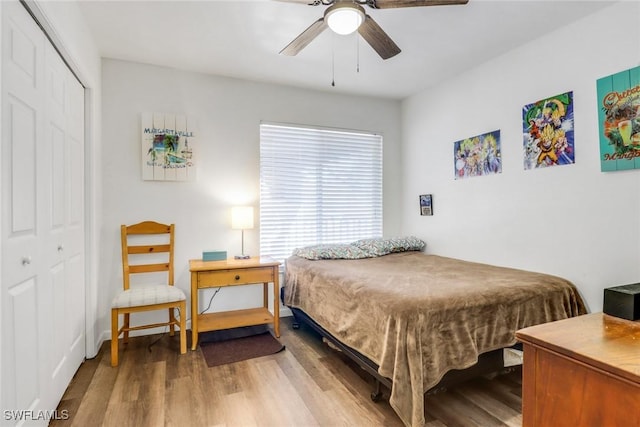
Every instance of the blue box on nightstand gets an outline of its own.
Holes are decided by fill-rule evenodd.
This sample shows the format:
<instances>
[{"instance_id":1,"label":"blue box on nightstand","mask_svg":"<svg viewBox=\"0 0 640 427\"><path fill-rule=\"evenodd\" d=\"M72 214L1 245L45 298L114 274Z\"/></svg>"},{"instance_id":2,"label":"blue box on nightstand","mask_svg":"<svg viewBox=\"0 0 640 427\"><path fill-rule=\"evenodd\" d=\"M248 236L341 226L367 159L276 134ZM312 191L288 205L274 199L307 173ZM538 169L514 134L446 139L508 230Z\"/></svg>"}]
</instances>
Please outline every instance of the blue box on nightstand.
<instances>
[{"instance_id":1,"label":"blue box on nightstand","mask_svg":"<svg viewBox=\"0 0 640 427\"><path fill-rule=\"evenodd\" d=\"M203 261L213 261L226 260L227 258L227 251L203 251L202 258Z\"/></svg>"}]
</instances>

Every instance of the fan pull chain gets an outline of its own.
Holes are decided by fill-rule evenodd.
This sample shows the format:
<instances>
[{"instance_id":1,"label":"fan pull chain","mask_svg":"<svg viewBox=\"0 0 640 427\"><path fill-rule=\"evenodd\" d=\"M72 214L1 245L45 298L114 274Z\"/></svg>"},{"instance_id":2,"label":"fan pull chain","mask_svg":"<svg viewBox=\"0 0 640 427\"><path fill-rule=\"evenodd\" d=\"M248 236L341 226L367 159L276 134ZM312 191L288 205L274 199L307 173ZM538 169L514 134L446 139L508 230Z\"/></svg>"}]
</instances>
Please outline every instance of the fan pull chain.
<instances>
[{"instance_id":1,"label":"fan pull chain","mask_svg":"<svg viewBox=\"0 0 640 427\"><path fill-rule=\"evenodd\" d=\"M360 70L359 57L359 45L360 45L359 41L360 39L356 31L356 43L357 59L356 70L358 74Z\"/></svg>"},{"instance_id":2,"label":"fan pull chain","mask_svg":"<svg viewBox=\"0 0 640 427\"><path fill-rule=\"evenodd\" d=\"M332 79L331 86L334 87L335 87L335 34L333 34L332 39Z\"/></svg>"}]
</instances>

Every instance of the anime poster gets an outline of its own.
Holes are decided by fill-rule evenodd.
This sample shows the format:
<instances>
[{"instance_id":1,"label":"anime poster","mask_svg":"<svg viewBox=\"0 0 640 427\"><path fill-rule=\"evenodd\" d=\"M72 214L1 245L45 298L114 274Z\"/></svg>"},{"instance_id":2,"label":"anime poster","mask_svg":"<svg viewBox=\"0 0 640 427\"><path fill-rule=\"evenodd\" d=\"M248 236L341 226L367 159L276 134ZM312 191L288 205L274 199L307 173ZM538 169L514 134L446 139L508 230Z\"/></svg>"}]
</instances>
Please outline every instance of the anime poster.
<instances>
[{"instance_id":1,"label":"anime poster","mask_svg":"<svg viewBox=\"0 0 640 427\"><path fill-rule=\"evenodd\" d=\"M523 134L524 166L525 170L529 169L560 165L575 164L574 139L573 92L569 92L542 100L523 106Z\"/></svg>"},{"instance_id":2,"label":"anime poster","mask_svg":"<svg viewBox=\"0 0 640 427\"><path fill-rule=\"evenodd\" d=\"M182 181L189 181L195 179L195 166L193 152L195 140L195 121L185 116L155 113L143 113L141 122L142 136L142 170L143 180Z\"/></svg>"},{"instance_id":3,"label":"anime poster","mask_svg":"<svg viewBox=\"0 0 640 427\"><path fill-rule=\"evenodd\" d=\"M640 67L637 67L606 77L597 80L598 112L601 165L601 171L613 171L635 169L640 169Z\"/></svg>"},{"instance_id":4,"label":"anime poster","mask_svg":"<svg viewBox=\"0 0 640 427\"><path fill-rule=\"evenodd\" d=\"M455 179L461 179L470 177L497 174L502 172L500 134L500 130L496 130L491 132L458 141L454 143L454 167Z\"/></svg>"}]
</instances>

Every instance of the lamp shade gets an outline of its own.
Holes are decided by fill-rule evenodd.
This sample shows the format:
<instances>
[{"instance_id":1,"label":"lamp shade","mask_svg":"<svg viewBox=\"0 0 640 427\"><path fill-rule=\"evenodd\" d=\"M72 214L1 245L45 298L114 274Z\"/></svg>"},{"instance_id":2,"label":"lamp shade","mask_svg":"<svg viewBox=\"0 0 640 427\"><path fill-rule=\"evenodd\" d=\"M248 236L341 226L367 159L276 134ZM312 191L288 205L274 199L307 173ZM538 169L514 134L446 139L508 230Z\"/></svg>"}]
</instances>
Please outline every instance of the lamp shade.
<instances>
[{"instance_id":1,"label":"lamp shade","mask_svg":"<svg viewBox=\"0 0 640 427\"><path fill-rule=\"evenodd\" d=\"M231 215L232 219L232 223L231 225L232 229L252 229L254 226L254 211L253 207L232 207Z\"/></svg>"},{"instance_id":2,"label":"lamp shade","mask_svg":"<svg viewBox=\"0 0 640 427\"><path fill-rule=\"evenodd\" d=\"M352 3L336 3L328 9L325 18L328 26L336 33L342 35L347 35L352 33L359 28L363 21L365 16L362 7Z\"/></svg>"}]
</instances>

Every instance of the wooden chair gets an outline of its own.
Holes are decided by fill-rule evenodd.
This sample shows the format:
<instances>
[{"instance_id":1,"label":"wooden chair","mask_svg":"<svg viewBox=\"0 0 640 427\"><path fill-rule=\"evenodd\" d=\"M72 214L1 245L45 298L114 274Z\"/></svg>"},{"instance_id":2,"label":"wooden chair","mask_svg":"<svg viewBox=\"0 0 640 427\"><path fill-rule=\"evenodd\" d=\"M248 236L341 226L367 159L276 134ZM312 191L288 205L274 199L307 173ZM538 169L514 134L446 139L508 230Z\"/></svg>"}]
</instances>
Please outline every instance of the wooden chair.
<instances>
[{"instance_id":1,"label":"wooden chair","mask_svg":"<svg viewBox=\"0 0 640 427\"><path fill-rule=\"evenodd\" d=\"M121 225L121 234L123 275L123 290L114 299L112 303L111 316L112 329L111 338L111 366L118 366L118 339L123 333L123 343L128 343L129 331L165 326L169 326L170 335L174 336L176 325L180 329L180 354L186 353L186 296L182 290L174 286L174 224L168 225L150 221L146 221L129 226ZM169 321L165 322L138 326L130 326L130 313L158 310L168 309ZM140 273L150 273L162 277L162 283L136 284L130 288L130 275ZM119 317L122 313L124 317L124 325L119 329ZM179 309L179 320L177 320L174 312L175 308ZM166 280L162 271L167 273ZM136 262L131 265L130 261Z\"/></svg>"}]
</instances>

